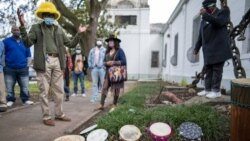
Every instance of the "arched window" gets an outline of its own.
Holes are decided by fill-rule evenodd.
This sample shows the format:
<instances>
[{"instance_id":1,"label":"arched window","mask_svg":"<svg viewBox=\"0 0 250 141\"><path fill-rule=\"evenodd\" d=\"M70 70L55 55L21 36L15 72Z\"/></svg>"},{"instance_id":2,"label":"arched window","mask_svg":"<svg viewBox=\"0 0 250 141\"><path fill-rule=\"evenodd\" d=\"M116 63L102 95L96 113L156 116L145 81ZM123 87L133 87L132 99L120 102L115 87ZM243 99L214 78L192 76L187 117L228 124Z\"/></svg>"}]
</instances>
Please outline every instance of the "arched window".
<instances>
[{"instance_id":1,"label":"arched window","mask_svg":"<svg viewBox=\"0 0 250 141\"><path fill-rule=\"evenodd\" d=\"M117 8L126 8L131 9L129 8L134 8L134 4L130 1L128 0L124 0L122 1L117 4Z\"/></svg>"}]
</instances>

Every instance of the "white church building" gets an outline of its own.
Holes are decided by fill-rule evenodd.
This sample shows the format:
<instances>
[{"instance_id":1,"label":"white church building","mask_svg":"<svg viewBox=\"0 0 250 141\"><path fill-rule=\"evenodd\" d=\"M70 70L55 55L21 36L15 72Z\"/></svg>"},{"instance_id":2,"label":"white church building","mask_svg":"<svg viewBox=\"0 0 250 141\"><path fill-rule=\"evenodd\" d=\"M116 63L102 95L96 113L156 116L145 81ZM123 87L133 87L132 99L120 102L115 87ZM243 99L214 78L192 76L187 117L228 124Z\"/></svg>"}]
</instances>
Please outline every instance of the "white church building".
<instances>
[{"instance_id":1,"label":"white church building","mask_svg":"<svg viewBox=\"0 0 250 141\"><path fill-rule=\"evenodd\" d=\"M108 4L108 13L111 17L114 22L118 22L121 24L127 24L126 29L121 29L119 37L122 40L121 45L125 52L127 58L128 68L128 78L131 80L159 79L161 78L161 66L160 62L161 58L161 51L163 43L162 36L157 30L152 33L150 29L149 16L150 9L148 4L148 0L110 0Z\"/></svg>"},{"instance_id":2,"label":"white church building","mask_svg":"<svg viewBox=\"0 0 250 141\"><path fill-rule=\"evenodd\" d=\"M198 37L198 33L200 21L199 11L201 7L201 1L193 0L181 0L173 12L167 23L161 24L149 24L149 16L150 8L147 0L111 0L108 4L108 9L113 21L123 23L128 23L127 28L120 31L119 37L122 41L121 46L124 50L127 56L128 66L128 76L130 80L150 80L154 79L156 80L161 79L165 81L173 81L178 83L184 81L188 83L192 82L191 77L195 75L196 72L200 72L203 66L203 57L200 50L199 56L195 56L191 55L194 46ZM231 19L234 25L237 25L246 11L250 8L250 0L227 0L231 11ZM237 46L240 51L242 64L246 71L247 77L250 77L250 28L247 28L246 33L246 40L242 42L237 42ZM228 60L225 64L222 85L225 89L230 89L230 81L234 78L233 65L231 60ZM220 7L219 0L217 6Z\"/></svg>"}]
</instances>

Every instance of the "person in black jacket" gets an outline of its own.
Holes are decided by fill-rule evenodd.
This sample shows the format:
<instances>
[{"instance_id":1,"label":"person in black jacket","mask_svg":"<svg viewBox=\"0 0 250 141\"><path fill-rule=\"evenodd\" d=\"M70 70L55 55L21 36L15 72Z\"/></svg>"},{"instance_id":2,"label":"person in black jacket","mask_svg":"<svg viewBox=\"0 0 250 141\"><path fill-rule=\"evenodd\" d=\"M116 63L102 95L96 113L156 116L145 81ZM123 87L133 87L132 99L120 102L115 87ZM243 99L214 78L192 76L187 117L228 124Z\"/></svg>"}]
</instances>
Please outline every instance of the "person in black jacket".
<instances>
[{"instance_id":1,"label":"person in black jacket","mask_svg":"<svg viewBox=\"0 0 250 141\"><path fill-rule=\"evenodd\" d=\"M231 58L232 54L230 48L230 39L229 34L227 30L227 25L230 20L230 13L229 8L218 9L216 6L216 0L204 0L202 4L203 8L200 10L200 14L202 17L199 36L194 50L194 54L197 54L202 46L204 59L205 70L206 74L205 79L205 90L197 94L201 96L204 95L209 98L221 97L220 88L222 78L223 68L225 61Z\"/></svg>"}]
</instances>

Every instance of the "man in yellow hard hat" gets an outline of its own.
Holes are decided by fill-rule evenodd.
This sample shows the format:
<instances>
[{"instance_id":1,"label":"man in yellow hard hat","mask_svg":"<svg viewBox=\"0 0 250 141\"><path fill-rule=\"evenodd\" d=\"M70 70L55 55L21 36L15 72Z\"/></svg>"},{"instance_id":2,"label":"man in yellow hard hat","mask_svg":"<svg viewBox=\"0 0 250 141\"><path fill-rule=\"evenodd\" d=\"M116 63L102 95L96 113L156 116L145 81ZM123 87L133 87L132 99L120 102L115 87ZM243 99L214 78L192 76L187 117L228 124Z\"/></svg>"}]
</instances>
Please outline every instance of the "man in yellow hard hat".
<instances>
[{"instance_id":1,"label":"man in yellow hard hat","mask_svg":"<svg viewBox=\"0 0 250 141\"><path fill-rule=\"evenodd\" d=\"M49 107L48 96L49 90L50 88L55 95L55 120L68 121L72 120L64 114L62 110L62 105L64 93L64 89L63 72L66 66L65 61L65 46L73 48L78 44L80 37L80 33L85 32L88 27L80 25L76 34L73 40L69 40L63 31L59 26L55 25L55 21L60 18L60 14L53 3L49 2L43 2L38 8L35 13L37 17L43 20L43 22L37 24L33 24L28 34L24 26L25 23L24 16L19 9L17 13L19 18L21 35L26 47L30 47L34 44L34 64L33 66L37 73L37 80L40 91L41 106L43 114L43 124L50 126L55 126L55 123L51 116Z\"/></svg>"}]
</instances>

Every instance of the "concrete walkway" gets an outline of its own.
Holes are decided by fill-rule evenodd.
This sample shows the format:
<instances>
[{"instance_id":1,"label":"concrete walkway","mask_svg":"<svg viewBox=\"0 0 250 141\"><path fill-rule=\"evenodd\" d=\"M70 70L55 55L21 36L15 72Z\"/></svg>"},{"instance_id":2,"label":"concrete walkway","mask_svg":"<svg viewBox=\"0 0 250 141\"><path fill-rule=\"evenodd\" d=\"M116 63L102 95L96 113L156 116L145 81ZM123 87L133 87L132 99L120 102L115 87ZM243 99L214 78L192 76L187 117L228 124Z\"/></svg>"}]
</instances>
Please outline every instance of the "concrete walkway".
<instances>
[{"instance_id":1,"label":"concrete walkway","mask_svg":"<svg viewBox=\"0 0 250 141\"><path fill-rule=\"evenodd\" d=\"M39 102L31 106L24 106L14 109L8 111L4 113L0 113L0 140L3 141L53 141L54 139L63 135L72 133L72 132L99 112L99 111L94 112L93 110L99 105L99 103L93 104L89 101L92 94L91 90L86 91L87 97L83 97L79 96L75 97L70 97L70 101L63 104L64 111L67 116L71 117L72 121L68 122L57 121L55 122L56 126L52 127L46 126L42 123L42 113L41 108ZM125 87L125 92L136 86L136 82L126 82ZM106 104L107 105L111 104L113 99L111 96L108 96ZM49 103L52 110L54 106L54 103L53 102Z\"/></svg>"}]
</instances>

